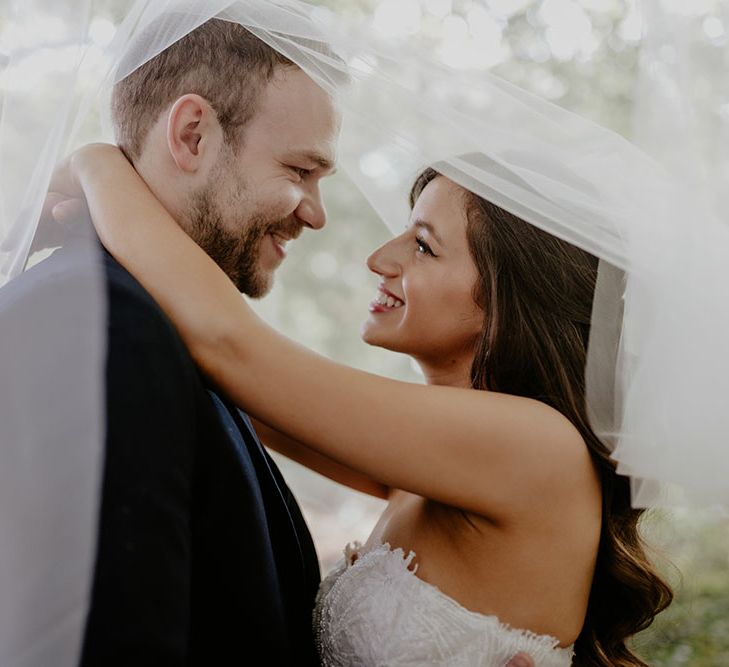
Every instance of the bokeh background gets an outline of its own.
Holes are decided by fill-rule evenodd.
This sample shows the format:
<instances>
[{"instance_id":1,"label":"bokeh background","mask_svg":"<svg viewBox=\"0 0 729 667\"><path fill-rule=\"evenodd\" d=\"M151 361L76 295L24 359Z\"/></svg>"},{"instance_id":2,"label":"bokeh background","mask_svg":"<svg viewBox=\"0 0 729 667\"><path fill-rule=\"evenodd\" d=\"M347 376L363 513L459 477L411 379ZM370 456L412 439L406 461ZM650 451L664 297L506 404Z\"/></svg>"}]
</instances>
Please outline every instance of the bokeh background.
<instances>
[{"instance_id":1,"label":"bokeh background","mask_svg":"<svg viewBox=\"0 0 729 667\"><path fill-rule=\"evenodd\" d=\"M729 64L729 3L724 0L660 0L664 10L680 16L675 23L647 26L639 5L632 0L320 0L321 11L343 15L355 25L373 20L378 30L403 40L417 39L451 67L488 71L632 138L636 134L636 110L652 109L658 127L668 107L655 108L657 98L637 93L646 73L670 79L678 59L690 49L690 71L682 73L685 90L673 102L679 105L685 95L704 133L651 144L650 131L635 137L668 161L685 159L687 150L719 180L729 176L723 157L728 154L723 129L729 115L729 77L721 76ZM342 173L327 180L323 187L330 221L323 231L305 234L293 246L272 294L256 306L263 316L290 336L333 359L394 378L420 383L420 374L407 358L364 345L357 334L378 283L365 266L366 255L389 238L389 232ZM649 664L664 667L729 667L729 522L720 513L705 511L653 511L646 516L643 527L661 569L676 588L676 602L655 624L636 639L635 645ZM302 504L316 542L324 571L336 563L346 542L366 539L384 502L350 491L278 456L281 467ZM3 76L0 60L0 95L18 95L49 85L60 51L44 47L59 43L58 24L39 13L22 26L7 21L12 0L0 0L0 53L24 48L29 53L25 69ZM128 0L94 0L90 36L100 49L110 41L129 4ZM24 119L30 128L36 116L47 114L49 105L34 104ZM16 133L18 161L29 157L23 153L23 131ZM0 165L3 178L13 178L8 163ZM652 34L650 55L646 56L646 34ZM60 0L48 0L49 7Z\"/></svg>"}]
</instances>

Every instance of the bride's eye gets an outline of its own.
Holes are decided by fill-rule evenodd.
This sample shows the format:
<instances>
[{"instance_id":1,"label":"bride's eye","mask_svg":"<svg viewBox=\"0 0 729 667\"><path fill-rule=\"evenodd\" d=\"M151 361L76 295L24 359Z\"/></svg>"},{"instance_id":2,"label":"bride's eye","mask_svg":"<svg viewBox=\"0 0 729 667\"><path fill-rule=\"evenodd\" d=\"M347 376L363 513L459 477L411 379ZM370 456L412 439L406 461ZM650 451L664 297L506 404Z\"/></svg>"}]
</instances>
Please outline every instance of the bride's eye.
<instances>
[{"instance_id":1,"label":"bride's eye","mask_svg":"<svg viewBox=\"0 0 729 667\"><path fill-rule=\"evenodd\" d=\"M429 245L420 237L416 236L415 239L418 250L417 251L419 254L428 255L432 257L436 257Z\"/></svg>"}]
</instances>

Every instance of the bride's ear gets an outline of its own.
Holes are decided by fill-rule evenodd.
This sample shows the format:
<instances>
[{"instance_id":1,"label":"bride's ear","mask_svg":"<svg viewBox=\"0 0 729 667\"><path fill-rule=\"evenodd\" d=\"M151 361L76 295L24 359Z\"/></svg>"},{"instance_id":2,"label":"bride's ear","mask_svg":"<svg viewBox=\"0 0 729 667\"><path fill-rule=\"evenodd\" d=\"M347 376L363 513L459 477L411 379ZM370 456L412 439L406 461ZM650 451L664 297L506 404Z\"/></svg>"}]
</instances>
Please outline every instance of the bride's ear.
<instances>
[{"instance_id":1,"label":"bride's ear","mask_svg":"<svg viewBox=\"0 0 729 667\"><path fill-rule=\"evenodd\" d=\"M215 111L206 99L196 94L186 94L178 99L172 106L168 114L167 131L167 144L172 158L179 169L190 174L195 174L217 160L217 155L222 143L223 133Z\"/></svg>"}]
</instances>

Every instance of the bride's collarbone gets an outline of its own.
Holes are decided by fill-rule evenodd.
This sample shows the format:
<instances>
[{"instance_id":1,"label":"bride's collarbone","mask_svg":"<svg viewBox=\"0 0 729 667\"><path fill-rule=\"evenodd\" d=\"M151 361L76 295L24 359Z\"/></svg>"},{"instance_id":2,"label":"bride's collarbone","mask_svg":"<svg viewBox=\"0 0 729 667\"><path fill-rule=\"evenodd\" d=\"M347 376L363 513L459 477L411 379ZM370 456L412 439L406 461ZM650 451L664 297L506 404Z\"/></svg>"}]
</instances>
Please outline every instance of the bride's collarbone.
<instances>
[{"instance_id":1,"label":"bride's collarbone","mask_svg":"<svg viewBox=\"0 0 729 667\"><path fill-rule=\"evenodd\" d=\"M386 508L366 543L365 550L387 543L393 549L402 549L404 554L415 553L411 568L418 578L434 586L469 611L493 616L510 625L557 637L563 646L572 643L581 629L589 593L593 565L588 551L576 556L564 532L551 530L531 532L503 528L486 518L403 491L394 491Z\"/></svg>"}]
</instances>

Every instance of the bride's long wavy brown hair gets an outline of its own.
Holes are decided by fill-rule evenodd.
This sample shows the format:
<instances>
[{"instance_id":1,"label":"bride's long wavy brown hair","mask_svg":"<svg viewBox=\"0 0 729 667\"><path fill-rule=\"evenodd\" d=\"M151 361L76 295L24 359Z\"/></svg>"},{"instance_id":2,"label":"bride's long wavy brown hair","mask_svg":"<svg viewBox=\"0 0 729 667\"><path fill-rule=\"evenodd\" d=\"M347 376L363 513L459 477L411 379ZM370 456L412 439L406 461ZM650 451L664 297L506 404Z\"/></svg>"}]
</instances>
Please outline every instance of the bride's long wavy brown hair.
<instances>
[{"instance_id":1,"label":"bride's long wavy brown hair","mask_svg":"<svg viewBox=\"0 0 729 667\"><path fill-rule=\"evenodd\" d=\"M474 389L496 391L532 398L546 403L565 415L581 433L599 473L602 486L602 530L585 622L575 645L574 664L583 667L648 667L625 643L630 637L650 626L656 615L670 604L674 594L649 561L637 526L644 510L631 508L629 479L617 474L607 448L594 433L588 421L585 392L585 368L593 298L597 275L597 259L588 253L541 230L464 189L464 208L467 215L467 235L470 251L480 276L473 296L488 316L476 350L470 378ZM440 174L429 167L416 180L409 195L411 208L428 183Z\"/></svg>"}]
</instances>

